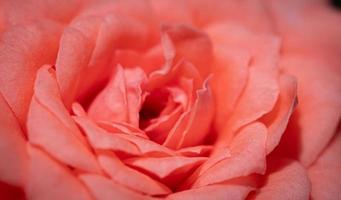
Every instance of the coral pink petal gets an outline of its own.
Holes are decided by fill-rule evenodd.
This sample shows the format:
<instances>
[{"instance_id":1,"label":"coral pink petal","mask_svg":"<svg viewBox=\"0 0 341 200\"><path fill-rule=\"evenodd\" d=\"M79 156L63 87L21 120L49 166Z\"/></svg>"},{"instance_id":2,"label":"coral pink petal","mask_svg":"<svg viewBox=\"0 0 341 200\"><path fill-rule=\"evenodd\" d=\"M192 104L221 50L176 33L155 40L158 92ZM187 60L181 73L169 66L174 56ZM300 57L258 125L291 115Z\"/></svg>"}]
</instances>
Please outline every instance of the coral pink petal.
<instances>
[{"instance_id":1,"label":"coral pink petal","mask_svg":"<svg viewBox=\"0 0 341 200\"><path fill-rule=\"evenodd\" d=\"M266 151L268 155L279 143L281 139L282 135L286 129L289 119L297 103L296 95L297 91L297 82L295 77L288 75L281 75L279 79L280 94L275 107L271 112L264 116L261 120L268 128L268 135L266 145Z\"/></svg>"},{"instance_id":2,"label":"coral pink petal","mask_svg":"<svg viewBox=\"0 0 341 200\"><path fill-rule=\"evenodd\" d=\"M198 187L225 181L230 179L249 175L253 173L264 173L265 169L265 145L267 134L267 129L263 124L259 123L253 123L243 128L233 140L231 146L231 157L225 159L220 161L203 172L195 182L193 187Z\"/></svg>"},{"instance_id":3,"label":"coral pink petal","mask_svg":"<svg viewBox=\"0 0 341 200\"><path fill-rule=\"evenodd\" d=\"M256 194L254 199L258 200L279 199L277 200L298 199L309 199L310 189L310 182L306 173L306 171L303 166L299 163L294 161L289 162L277 161L276 165L278 165L275 171L272 171L268 176L265 184Z\"/></svg>"},{"instance_id":4,"label":"coral pink petal","mask_svg":"<svg viewBox=\"0 0 341 200\"><path fill-rule=\"evenodd\" d=\"M148 139L143 138L138 136L132 135L122 134L119 136L133 143L138 146L139 149L143 156L165 156L176 155L176 152L168 148Z\"/></svg>"},{"instance_id":5,"label":"coral pink petal","mask_svg":"<svg viewBox=\"0 0 341 200\"><path fill-rule=\"evenodd\" d=\"M250 59L247 54L242 51L231 49L228 45L224 46L220 45L218 43L214 43L215 47L214 56L214 77L212 78L211 85L215 98L215 124L218 131L222 129L226 122L226 120L230 115L234 109L235 105L247 82L248 74L248 65Z\"/></svg>"},{"instance_id":6,"label":"coral pink petal","mask_svg":"<svg viewBox=\"0 0 341 200\"><path fill-rule=\"evenodd\" d=\"M189 26L183 25L164 25L161 30L166 33L170 38L174 46L176 54L175 59L184 59L188 61L194 65L203 77L206 77L210 72L209 64L212 59L212 45L210 40L206 34L200 30L194 28Z\"/></svg>"},{"instance_id":7,"label":"coral pink petal","mask_svg":"<svg viewBox=\"0 0 341 200\"><path fill-rule=\"evenodd\" d=\"M141 194L127 188L107 178L100 176L96 175L84 174L86 175L81 175L80 178L85 184L93 196L98 200L111 200L116 199L133 200L140 199L138 200L152 199L152 198Z\"/></svg>"},{"instance_id":8,"label":"coral pink petal","mask_svg":"<svg viewBox=\"0 0 341 200\"><path fill-rule=\"evenodd\" d=\"M117 66L116 72L107 86L96 98L92 104L89 110L89 115L96 120L102 120L112 122L123 122L130 123L136 127L138 126L139 116L139 112L142 102L142 93L140 85L145 79L144 73L141 69L137 68L133 69L124 69L120 66ZM130 78L134 76L134 79Z\"/></svg>"},{"instance_id":9,"label":"coral pink petal","mask_svg":"<svg viewBox=\"0 0 341 200\"><path fill-rule=\"evenodd\" d=\"M68 23L74 16L89 0L58 0L42 1L30 0L23 2L19 0L13 0L11 1L6 1L2 2L0 9L4 7L4 16L9 25L27 23L28 21L32 21L44 19L47 19L64 23Z\"/></svg>"},{"instance_id":10,"label":"coral pink petal","mask_svg":"<svg viewBox=\"0 0 341 200\"><path fill-rule=\"evenodd\" d=\"M80 79L84 77L83 73L88 64L93 50L95 45L99 24L100 23L98 18L92 17L94 18L90 18L80 19L75 21L68 27L64 31L60 42L60 46L57 57L56 61L56 65L57 79L60 86L61 94L65 103L69 107L73 101L77 94L77 91L79 87Z\"/></svg>"},{"instance_id":11,"label":"coral pink petal","mask_svg":"<svg viewBox=\"0 0 341 200\"><path fill-rule=\"evenodd\" d=\"M133 143L127 140L120 137L116 134L112 133L110 133L99 127L93 122L89 119L85 117L74 117L74 119L84 131L84 132L88 138L89 141L93 148L98 149L109 149L115 151L123 152L134 155L139 155L140 153L138 147Z\"/></svg>"},{"instance_id":12,"label":"coral pink petal","mask_svg":"<svg viewBox=\"0 0 341 200\"><path fill-rule=\"evenodd\" d=\"M53 108L48 107L45 105L55 105L55 101L61 101L52 94L50 96L55 98L45 99L38 99L39 95L35 95L32 99L27 124L28 134L30 143L37 145L59 160L64 162L76 168L82 169L86 171L95 172L99 171L98 165L96 160L82 139L81 133L76 134L75 131L63 123L59 117L53 112ZM43 92L47 93L55 91L56 82L53 71L49 66L44 66L38 71L36 85L36 89L38 93ZM46 100L52 102L40 102L40 100Z\"/></svg>"},{"instance_id":13,"label":"coral pink petal","mask_svg":"<svg viewBox=\"0 0 341 200\"><path fill-rule=\"evenodd\" d=\"M184 156L192 157L201 156L209 155L213 148L213 146L207 145L198 145L200 146L189 147L183 148L178 150L177 152Z\"/></svg>"},{"instance_id":14,"label":"coral pink petal","mask_svg":"<svg viewBox=\"0 0 341 200\"><path fill-rule=\"evenodd\" d=\"M203 163L207 158L205 157L189 157L175 156L173 157L165 157L155 158L149 157L133 158L125 160L124 163L130 166L136 167L137 168L142 169L157 176L157 177L162 179L170 175L174 175L173 172L180 173L187 172Z\"/></svg>"},{"instance_id":15,"label":"coral pink petal","mask_svg":"<svg viewBox=\"0 0 341 200\"><path fill-rule=\"evenodd\" d=\"M26 174L27 162L26 142L22 131L20 125L17 120L9 106L0 93L0 158L0 181L4 182L11 185L23 186Z\"/></svg>"},{"instance_id":16,"label":"coral pink petal","mask_svg":"<svg viewBox=\"0 0 341 200\"><path fill-rule=\"evenodd\" d=\"M294 140L299 146L298 154L292 156L299 159L306 167L313 163L313 162L321 152L325 148L332 137L338 125L341 115L341 100L341 86L340 75L337 71L327 67L326 63L313 59L307 59L303 57L287 56L281 60L281 65L284 66L288 73L294 74L299 80L298 89L298 100L299 104L296 111L293 116L297 119L290 124L294 127L296 122L299 129L295 132L288 132L288 135L284 144L292 144ZM315 112L317 108L319 112Z\"/></svg>"},{"instance_id":17,"label":"coral pink petal","mask_svg":"<svg viewBox=\"0 0 341 200\"><path fill-rule=\"evenodd\" d=\"M208 80L206 80L203 85L202 89L197 90L195 103L190 108L182 114L177 122L167 137L163 145L173 148L178 149L182 147L185 147L197 145L204 140L209 132L211 122L213 118L214 110L213 99L212 94L208 86Z\"/></svg>"},{"instance_id":18,"label":"coral pink petal","mask_svg":"<svg viewBox=\"0 0 341 200\"><path fill-rule=\"evenodd\" d=\"M34 79L37 71L40 66L46 63L53 63L57 52L59 39L62 26L56 23L48 21L44 21L40 22L32 23L29 25L17 26L13 26L4 32L1 37L0 48L0 90L3 96L17 117L21 125L24 127L29 105L33 92Z\"/></svg>"},{"instance_id":19,"label":"coral pink petal","mask_svg":"<svg viewBox=\"0 0 341 200\"><path fill-rule=\"evenodd\" d=\"M164 195L172 192L167 187L146 175L140 172L130 168L122 163L119 159L113 155L111 156L99 156L99 161L104 170L108 173L112 180L118 183L128 187L139 192L151 195Z\"/></svg>"},{"instance_id":20,"label":"coral pink petal","mask_svg":"<svg viewBox=\"0 0 341 200\"><path fill-rule=\"evenodd\" d=\"M84 186L72 173L69 169L61 165L50 157L44 152L33 146L29 146L28 149L29 150L30 160L28 173L28 177L25 189L27 199L48 199L55 200L66 199L70 199L91 200L92 199L86 188Z\"/></svg>"},{"instance_id":21,"label":"coral pink petal","mask_svg":"<svg viewBox=\"0 0 341 200\"><path fill-rule=\"evenodd\" d=\"M341 197L340 190L341 192L341 176L340 172L341 166L341 131L335 133L335 135L329 146L324 150L321 156L317 159L315 163L308 168L308 173L312 186L311 197L318 200L327 199L340 199Z\"/></svg>"},{"instance_id":22,"label":"coral pink petal","mask_svg":"<svg viewBox=\"0 0 341 200\"><path fill-rule=\"evenodd\" d=\"M218 185L214 185L204 186L199 188L191 189L179 192L170 195L165 199L170 200L196 200L217 199L225 199L242 200L246 198L248 194L253 188L249 187L250 186L238 185L220 185L216 184Z\"/></svg>"}]
</instances>

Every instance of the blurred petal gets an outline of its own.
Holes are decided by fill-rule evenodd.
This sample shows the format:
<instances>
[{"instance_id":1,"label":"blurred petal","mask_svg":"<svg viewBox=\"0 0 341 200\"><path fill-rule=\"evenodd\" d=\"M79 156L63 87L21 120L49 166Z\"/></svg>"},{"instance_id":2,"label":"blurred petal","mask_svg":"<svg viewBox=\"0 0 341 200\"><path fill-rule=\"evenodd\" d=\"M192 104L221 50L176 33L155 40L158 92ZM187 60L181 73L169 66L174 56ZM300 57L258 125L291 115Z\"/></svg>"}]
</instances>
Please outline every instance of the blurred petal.
<instances>
[{"instance_id":1,"label":"blurred petal","mask_svg":"<svg viewBox=\"0 0 341 200\"><path fill-rule=\"evenodd\" d=\"M90 200L92 199L89 194L87 190L79 180L73 175L71 171L57 162L51 158L44 152L30 145L28 148L30 156L30 160L28 177L27 181L26 190L27 198L31 200L42 199L56 200L65 199L79 199Z\"/></svg>"},{"instance_id":2,"label":"blurred petal","mask_svg":"<svg viewBox=\"0 0 341 200\"><path fill-rule=\"evenodd\" d=\"M37 69L42 65L48 63L54 63L55 58L58 47L58 42L62 28L60 24L49 21L40 21L31 24L19 26L13 26L3 33L0 43L0 90L3 96L17 117L21 125L24 126L29 105L33 92L34 81Z\"/></svg>"},{"instance_id":3,"label":"blurred petal","mask_svg":"<svg viewBox=\"0 0 341 200\"><path fill-rule=\"evenodd\" d=\"M26 142L23 133L19 124L14 114L5 100L0 93L0 159L0 181L4 182L11 185L23 186L26 175L27 161Z\"/></svg>"},{"instance_id":4,"label":"blurred petal","mask_svg":"<svg viewBox=\"0 0 341 200\"><path fill-rule=\"evenodd\" d=\"M310 180L312 184L312 188L311 195L312 199L320 200L327 199L341 199L341 176L340 172L341 166L341 131L335 133L335 136L331 142L326 148L320 156L315 162L315 163L308 168L308 173Z\"/></svg>"},{"instance_id":5,"label":"blurred petal","mask_svg":"<svg viewBox=\"0 0 341 200\"><path fill-rule=\"evenodd\" d=\"M213 148L213 146L205 145L199 145L201 146L188 147L180 149L177 152L183 155L184 156L192 157L201 156L209 155L211 152Z\"/></svg>"}]
</instances>

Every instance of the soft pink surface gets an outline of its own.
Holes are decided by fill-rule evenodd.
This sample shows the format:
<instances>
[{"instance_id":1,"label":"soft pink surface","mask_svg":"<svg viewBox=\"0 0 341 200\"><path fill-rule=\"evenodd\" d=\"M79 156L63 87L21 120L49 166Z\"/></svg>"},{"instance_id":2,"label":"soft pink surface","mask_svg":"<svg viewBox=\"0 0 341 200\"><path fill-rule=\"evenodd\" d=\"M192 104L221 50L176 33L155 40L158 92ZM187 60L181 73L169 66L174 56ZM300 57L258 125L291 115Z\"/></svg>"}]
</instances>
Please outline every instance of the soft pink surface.
<instances>
[{"instance_id":1,"label":"soft pink surface","mask_svg":"<svg viewBox=\"0 0 341 200\"><path fill-rule=\"evenodd\" d=\"M68 1L47 0L2 0L0 4L0 198L37 200L44 199L80 199L93 200L124 199L340 199L341 189L340 131L341 105L341 13L323 0L292 0L284 1L258 0L236 1L210 0L120 0L113 1L75 0Z\"/></svg>"}]
</instances>

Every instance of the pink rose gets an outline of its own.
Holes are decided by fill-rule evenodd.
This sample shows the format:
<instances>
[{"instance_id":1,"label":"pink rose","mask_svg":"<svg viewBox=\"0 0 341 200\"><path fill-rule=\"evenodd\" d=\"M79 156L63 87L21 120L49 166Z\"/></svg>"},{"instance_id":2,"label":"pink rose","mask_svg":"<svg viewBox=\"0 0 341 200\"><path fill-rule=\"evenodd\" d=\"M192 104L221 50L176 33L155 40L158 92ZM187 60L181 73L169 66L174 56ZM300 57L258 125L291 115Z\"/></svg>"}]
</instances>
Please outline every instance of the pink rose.
<instances>
[{"instance_id":1,"label":"pink rose","mask_svg":"<svg viewBox=\"0 0 341 200\"><path fill-rule=\"evenodd\" d=\"M160 199L341 199L341 136L340 132L341 102L341 13L326 1L290 0L286 1L152 0L99 0L49 0L2 0L0 5L0 199L59 200Z\"/></svg>"}]
</instances>

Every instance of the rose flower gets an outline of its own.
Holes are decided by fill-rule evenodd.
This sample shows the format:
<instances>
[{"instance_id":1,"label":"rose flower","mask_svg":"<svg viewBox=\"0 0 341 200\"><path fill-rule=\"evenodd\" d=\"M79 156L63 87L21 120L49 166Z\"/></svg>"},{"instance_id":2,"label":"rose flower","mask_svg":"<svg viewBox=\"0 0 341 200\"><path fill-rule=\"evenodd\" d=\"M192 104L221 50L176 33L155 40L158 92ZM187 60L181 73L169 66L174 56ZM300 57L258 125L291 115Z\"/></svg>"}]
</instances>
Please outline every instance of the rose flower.
<instances>
[{"instance_id":1,"label":"rose flower","mask_svg":"<svg viewBox=\"0 0 341 200\"><path fill-rule=\"evenodd\" d=\"M317 0L258 1L180 0L1 0L0 7L0 199L59 200L160 199L294 199L341 199L341 138L339 125L341 113L341 13L327 1Z\"/></svg>"}]
</instances>

